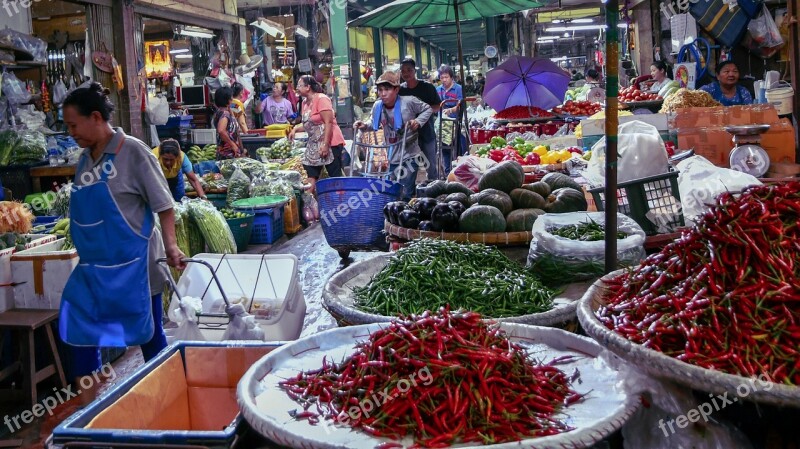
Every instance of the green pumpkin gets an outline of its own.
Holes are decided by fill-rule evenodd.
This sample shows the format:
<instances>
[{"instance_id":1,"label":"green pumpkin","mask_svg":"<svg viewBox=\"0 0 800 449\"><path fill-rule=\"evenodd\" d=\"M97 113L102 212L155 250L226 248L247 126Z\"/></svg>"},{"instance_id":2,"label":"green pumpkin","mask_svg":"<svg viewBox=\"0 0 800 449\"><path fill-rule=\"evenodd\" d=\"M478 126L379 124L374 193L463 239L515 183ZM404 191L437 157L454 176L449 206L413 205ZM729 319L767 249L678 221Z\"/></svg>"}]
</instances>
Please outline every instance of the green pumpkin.
<instances>
[{"instance_id":1,"label":"green pumpkin","mask_svg":"<svg viewBox=\"0 0 800 449\"><path fill-rule=\"evenodd\" d=\"M445 195L449 192L446 191L446 182L441 180L437 180L432 182L425 187L425 196L431 198L436 198L441 195Z\"/></svg>"},{"instance_id":2,"label":"green pumpkin","mask_svg":"<svg viewBox=\"0 0 800 449\"><path fill-rule=\"evenodd\" d=\"M538 208L540 209L546 206L547 202L542 196L537 193L526 189L521 188L512 190L510 197L512 201L514 209L529 209Z\"/></svg>"},{"instance_id":3,"label":"green pumpkin","mask_svg":"<svg viewBox=\"0 0 800 449\"><path fill-rule=\"evenodd\" d=\"M462 204L466 208L471 207L469 196L460 192L455 193L448 194L445 200L447 202L456 201Z\"/></svg>"},{"instance_id":4,"label":"green pumpkin","mask_svg":"<svg viewBox=\"0 0 800 449\"><path fill-rule=\"evenodd\" d=\"M466 233L481 233L504 232L506 228L506 221L502 213L495 207L483 205L476 205L466 210L461 216L459 220L459 231Z\"/></svg>"},{"instance_id":5,"label":"green pumpkin","mask_svg":"<svg viewBox=\"0 0 800 449\"><path fill-rule=\"evenodd\" d=\"M548 213L564 213L586 211L589 207L583 192L568 187L554 190L548 198L548 206L545 208Z\"/></svg>"},{"instance_id":6,"label":"green pumpkin","mask_svg":"<svg viewBox=\"0 0 800 449\"><path fill-rule=\"evenodd\" d=\"M582 192L582 186L576 182L569 176L562 173L552 172L544 176L541 181L547 184L551 188L551 192L561 188L569 187Z\"/></svg>"},{"instance_id":7,"label":"green pumpkin","mask_svg":"<svg viewBox=\"0 0 800 449\"><path fill-rule=\"evenodd\" d=\"M534 223L538 217L538 215L534 209L518 209L511 212L506 218L506 232L530 232Z\"/></svg>"},{"instance_id":8,"label":"green pumpkin","mask_svg":"<svg viewBox=\"0 0 800 449\"><path fill-rule=\"evenodd\" d=\"M521 165L514 161L504 161L488 169L483 175L479 181L479 190L482 191L489 189L496 189L509 194L513 189L521 187L524 181L524 171Z\"/></svg>"},{"instance_id":9,"label":"green pumpkin","mask_svg":"<svg viewBox=\"0 0 800 449\"><path fill-rule=\"evenodd\" d=\"M540 181L537 182L523 185L522 188L536 193L543 197L543 198L547 198L552 191L550 187L547 183Z\"/></svg>"},{"instance_id":10,"label":"green pumpkin","mask_svg":"<svg viewBox=\"0 0 800 449\"><path fill-rule=\"evenodd\" d=\"M511 212L514 208L514 206L511 197L507 194L501 191L494 189L488 189L478 193L478 204L492 206L498 209L504 216Z\"/></svg>"},{"instance_id":11,"label":"green pumpkin","mask_svg":"<svg viewBox=\"0 0 800 449\"><path fill-rule=\"evenodd\" d=\"M470 188L463 184L459 182L447 182L445 187L445 191L448 195L456 193L462 193L467 196L468 196L474 193Z\"/></svg>"}]
</instances>

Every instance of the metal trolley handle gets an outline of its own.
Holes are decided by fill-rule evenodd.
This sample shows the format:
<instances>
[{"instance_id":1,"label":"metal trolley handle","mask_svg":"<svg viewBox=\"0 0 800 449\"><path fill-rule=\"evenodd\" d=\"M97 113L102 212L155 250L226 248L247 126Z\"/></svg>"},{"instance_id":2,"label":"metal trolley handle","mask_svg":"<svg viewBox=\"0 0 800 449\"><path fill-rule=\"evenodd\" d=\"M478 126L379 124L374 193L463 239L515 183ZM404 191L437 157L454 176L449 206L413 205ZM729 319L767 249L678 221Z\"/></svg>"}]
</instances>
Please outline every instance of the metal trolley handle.
<instances>
[{"instance_id":1,"label":"metal trolley handle","mask_svg":"<svg viewBox=\"0 0 800 449\"><path fill-rule=\"evenodd\" d=\"M181 262L188 263L195 263L200 264L208 268L222 296L227 308L230 308L231 305L216 273L213 266L206 261L197 259L185 258ZM178 292L177 286L171 272L166 264L167 260L166 258L160 258L155 261L162 269L165 273L170 284L173 290L178 296L180 299L180 295Z\"/></svg>"}]
</instances>

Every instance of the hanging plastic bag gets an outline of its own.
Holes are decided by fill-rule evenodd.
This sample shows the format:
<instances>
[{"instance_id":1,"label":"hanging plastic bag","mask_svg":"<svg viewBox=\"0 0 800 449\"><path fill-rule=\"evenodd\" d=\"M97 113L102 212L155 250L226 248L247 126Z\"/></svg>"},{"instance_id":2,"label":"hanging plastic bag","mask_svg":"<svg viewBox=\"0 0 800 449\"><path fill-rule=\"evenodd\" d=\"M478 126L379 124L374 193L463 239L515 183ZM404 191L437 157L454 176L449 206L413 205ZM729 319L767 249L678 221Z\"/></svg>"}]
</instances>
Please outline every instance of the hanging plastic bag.
<instances>
[{"instance_id":1,"label":"hanging plastic bag","mask_svg":"<svg viewBox=\"0 0 800 449\"><path fill-rule=\"evenodd\" d=\"M448 177L448 181L456 181L462 183L472 190L477 191L479 181L482 176L488 169L498 163L488 158L481 158L474 156L468 156L459 159L457 166L453 170Z\"/></svg>"},{"instance_id":2,"label":"hanging plastic bag","mask_svg":"<svg viewBox=\"0 0 800 449\"><path fill-rule=\"evenodd\" d=\"M25 82L18 79L14 73L5 73L2 78L2 92L4 96L6 96L11 104L24 104L29 102L31 98L31 94L27 89Z\"/></svg>"},{"instance_id":3,"label":"hanging plastic bag","mask_svg":"<svg viewBox=\"0 0 800 449\"><path fill-rule=\"evenodd\" d=\"M54 104L59 105L63 104L67 97L67 89L62 79L59 79L56 83L53 88L53 92L52 97Z\"/></svg>"},{"instance_id":4,"label":"hanging plastic bag","mask_svg":"<svg viewBox=\"0 0 800 449\"><path fill-rule=\"evenodd\" d=\"M228 183L227 203L229 207L236 201L250 197L250 190L251 180L241 169L236 168Z\"/></svg>"},{"instance_id":5,"label":"hanging plastic bag","mask_svg":"<svg viewBox=\"0 0 800 449\"><path fill-rule=\"evenodd\" d=\"M199 298L189 297L184 297L179 301L173 300L170 306L170 319L179 325L173 335L174 341L205 341L206 339L200 331L197 320L197 314L202 311L202 302Z\"/></svg>"},{"instance_id":6,"label":"hanging plastic bag","mask_svg":"<svg viewBox=\"0 0 800 449\"><path fill-rule=\"evenodd\" d=\"M780 50L784 43L780 31L766 5L762 5L761 12L758 17L750 21L748 25L748 34L745 42L745 46L763 58L769 58L773 56Z\"/></svg>"},{"instance_id":7,"label":"hanging plastic bag","mask_svg":"<svg viewBox=\"0 0 800 449\"><path fill-rule=\"evenodd\" d=\"M602 231L596 233L599 240L577 240L554 234L554 231L586 224L590 225L595 224L601 228L605 228L605 212L576 212L561 214L546 214L539 217L534 223L532 230L533 235L528 258L528 267L543 279L556 283L567 283L575 281L591 279L602 276L605 272L605 244ZM646 256L644 248L645 232L633 219L621 214L617 214L617 228L614 232L618 233L617 250L618 267L622 268L639 264Z\"/></svg>"},{"instance_id":8,"label":"hanging plastic bag","mask_svg":"<svg viewBox=\"0 0 800 449\"><path fill-rule=\"evenodd\" d=\"M166 125L169 118L169 104L166 98L162 96L156 96L148 99L146 110L148 121L151 125Z\"/></svg>"},{"instance_id":9,"label":"hanging plastic bag","mask_svg":"<svg viewBox=\"0 0 800 449\"><path fill-rule=\"evenodd\" d=\"M235 340L264 341L266 337L265 333L253 316L248 314L245 309L241 304L233 304L226 312L231 316L231 320L228 325L221 339L222 341Z\"/></svg>"},{"instance_id":10,"label":"hanging plastic bag","mask_svg":"<svg viewBox=\"0 0 800 449\"><path fill-rule=\"evenodd\" d=\"M635 120L619 126L618 145L618 182L621 183L666 173L669 167L666 148L658 130L652 125L641 121ZM587 168L581 175L594 187L605 186L606 149L606 138L602 137L592 148L592 156Z\"/></svg>"},{"instance_id":11,"label":"hanging plastic bag","mask_svg":"<svg viewBox=\"0 0 800 449\"><path fill-rule=\"evenodd\" d=\"M679 171L678 184L684 218L687 225L691 225L696 219L716 203L716 197L725 192L737 193L750 186L762 184L759 180L751 175L736 170L717 167L709 161L701 156L693 156L680 162L677 167Z\"/></svg>"},{"instance_id":12,"label":"hanging plastic bag","mask_svg":"<svg viewBox=\"0 0 800 449\"><path fill-rule=\"evenodd\" d=\"M319 220L320 216L318 204L314 196L308 193L303 193L302 197L303 203L303 217L306 223L311 223L315 221Z\"/></svg>"}]
</instances>

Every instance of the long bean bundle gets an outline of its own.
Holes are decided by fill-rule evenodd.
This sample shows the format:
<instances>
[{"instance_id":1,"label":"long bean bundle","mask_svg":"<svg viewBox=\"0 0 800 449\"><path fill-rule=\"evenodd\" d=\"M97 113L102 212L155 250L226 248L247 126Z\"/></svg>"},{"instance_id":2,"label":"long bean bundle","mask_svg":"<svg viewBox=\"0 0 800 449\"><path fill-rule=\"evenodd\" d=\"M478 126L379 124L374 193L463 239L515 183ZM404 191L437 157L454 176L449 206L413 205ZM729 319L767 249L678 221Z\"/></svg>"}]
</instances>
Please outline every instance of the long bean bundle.
<instances>
[{"instance_id":1,"label":"long bean bundle","mask_svg":"<svg viewBox=\"0 0 800 449\"><path fill-rule=\"evenodd\" d=\"M462 244L444 240L420 239L399 250L368 285L354 289L357 308L368 312L388 316L420 314L427 310L436 310L443 306L474 311L491 318L499 318L544 312L552 308L551 299L555 292L547 288L531 273L509 259L496 248L480 244Z\"/></svg>"}]
</instances>

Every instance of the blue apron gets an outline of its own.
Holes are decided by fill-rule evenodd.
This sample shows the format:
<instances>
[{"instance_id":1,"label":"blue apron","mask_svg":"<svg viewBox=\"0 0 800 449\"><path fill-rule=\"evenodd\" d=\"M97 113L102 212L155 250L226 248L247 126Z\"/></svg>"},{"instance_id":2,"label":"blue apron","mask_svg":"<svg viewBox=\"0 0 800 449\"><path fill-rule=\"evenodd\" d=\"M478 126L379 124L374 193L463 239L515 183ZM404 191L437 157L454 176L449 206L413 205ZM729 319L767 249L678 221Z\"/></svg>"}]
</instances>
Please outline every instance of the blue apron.
<instances>
[{"instance_id":1,"label":"blue apron","mask_svg":"<svg viewBox=\"0 0 800 449\"><path fill-rule=\"evenodd\" d=\"M66 343L77 346L123 347L144 344L151 340L154 333L148 266L148 243L153 231L154 221L151 210L147 206L141 233L137 233L131 228L119 209L109 189L107 170L103 170L99 181L79 188L72 193L70 205L70 233L81 260L71 275L65 287L62 298L59 325L60 336ZM115 153L108 157L106 164L113 163L124 142L124 138ZM81 169L87 158L81 157L76 177L83 173Z\"/></svg>"}]
</instances>

